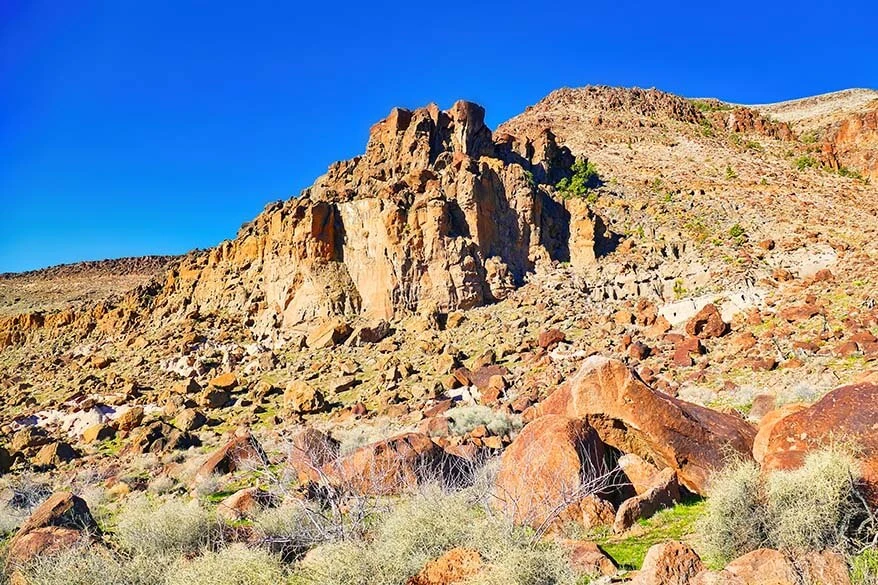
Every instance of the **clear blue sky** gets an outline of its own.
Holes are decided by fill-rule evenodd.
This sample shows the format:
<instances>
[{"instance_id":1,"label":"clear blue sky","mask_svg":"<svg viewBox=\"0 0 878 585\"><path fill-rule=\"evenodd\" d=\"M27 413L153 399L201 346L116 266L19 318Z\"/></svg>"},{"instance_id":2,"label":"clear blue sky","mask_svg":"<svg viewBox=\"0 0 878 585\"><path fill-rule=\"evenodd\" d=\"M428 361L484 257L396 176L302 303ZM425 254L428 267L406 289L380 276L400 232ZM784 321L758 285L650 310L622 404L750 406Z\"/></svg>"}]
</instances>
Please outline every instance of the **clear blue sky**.
<instances>
[{"instance_id":1,"label":"clear blue sky","mask_svg":"<svg viewBox=\"0 0 878 585\"><path fill-rule=\"evenodd\" d=\"M744 103L775 101L846 88L878 86L878 34L874 1L823 2L804 0L679 3L671 1L453 2L238 2L39 0L0 0L0 271L18 271L57 263L130 255L180 253L233 237L241 223L254 217L267 202L295 195L333 162L362 152L370 125L396 105L415 107L434 101L446 107L459 97L482 102L493 127L556 88L598 83L659 88L689 96L713 96Z\"/></svg>"}]
</instances>

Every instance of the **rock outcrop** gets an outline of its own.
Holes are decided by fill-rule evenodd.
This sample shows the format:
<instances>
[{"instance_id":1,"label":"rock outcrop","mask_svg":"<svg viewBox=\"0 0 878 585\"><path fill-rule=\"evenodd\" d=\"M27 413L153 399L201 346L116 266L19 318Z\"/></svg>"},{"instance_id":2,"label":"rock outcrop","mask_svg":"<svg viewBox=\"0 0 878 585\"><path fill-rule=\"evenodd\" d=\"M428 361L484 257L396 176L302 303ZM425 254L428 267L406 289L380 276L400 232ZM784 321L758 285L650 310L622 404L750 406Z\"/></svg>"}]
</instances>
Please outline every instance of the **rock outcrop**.
<instances>
[{"instance_id":1,"label":"rock outcrop","mask_svg":"<svg viewBox=\"0 0 878 585\"><path fill-rule=\"evenodd\" d=\"M772 426L763 457L763 469L772 470L797 468L802 465L807 454L811 451L830 444L834 441L847 442L854 446L861 463L861 472L867 488L867 497L873 505L878 505L878 418L878 385L866 383L843 386L830 392L814 404L781 419Z\"/></svg>"},{"instance_id":2,"label":"rock outcrop","mask_svg":"<svg viewBox=\"0 0 878 585\"><path fill-rule=\"evenodd\" d=\"M238 316L255 332L265 335L279 328L287 330L309 320L341 316L385 319L407 313L451 311L470 308L505 298L538 264L555 260L589 263L607 228L584 204L569 210L551 196L551 185L569 174L574 160L568 149L558 146L549 130L524 141L504 133L495 138L484 122L484 109L475 104L461 101L445 112L434 105L412 111L397 108L372 128L365 155L336 163L299 197L272 204L239 231L237 237L205 252L194 252L172 263L164 279L139 288L121 301L61 316L36 312L0 321L0 346L22 343L33 331L75 325L79 331L123 331L134 326L146 312L157 318L216 312ZM581 215L571 231L571 212Z\"/></svg>"},{"instance_id":3,"label":"rock outcrop","mask_svg":"<svg viewBox=\"0 0 878 585\"><path fill-rule=\"evenodd\" d=\"M560 387L535 408L538 414L559 414L578 419L586 419L597 431L603 442L625 453L633 453L661 468L669 467L677 472L680 483L694 493L705 494L711 472L722 465L730 453L750 458L756 430L739 416L723 413L677 399L650 388L620 361L594 356L585 360L576 375Z\"/></svg>"}]
</instances>

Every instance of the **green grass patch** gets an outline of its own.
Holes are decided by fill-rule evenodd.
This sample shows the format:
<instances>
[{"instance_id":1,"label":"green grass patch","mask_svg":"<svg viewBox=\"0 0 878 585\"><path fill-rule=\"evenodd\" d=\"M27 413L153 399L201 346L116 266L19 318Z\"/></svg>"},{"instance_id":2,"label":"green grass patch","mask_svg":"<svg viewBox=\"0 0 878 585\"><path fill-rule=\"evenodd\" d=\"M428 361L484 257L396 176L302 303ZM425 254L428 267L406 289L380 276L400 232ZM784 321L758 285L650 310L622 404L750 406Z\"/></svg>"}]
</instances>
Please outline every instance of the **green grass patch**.
<instances>
[{"instance_id":1,"label":"green grass patch","mask_svg":"<svg viewBox=\"0 0 878 585\"><path fill-rule=\"evenodd\" d=\"M648 550L653 545L672 540L688 542L691 546L696 529L696 522L703 512L706 500L693 497L672 508L661 511L649 519L643 520L625 534L599 536L596 541L617 563L622 569L635 570L640 568Z\"/></svg>"}]
</instances>

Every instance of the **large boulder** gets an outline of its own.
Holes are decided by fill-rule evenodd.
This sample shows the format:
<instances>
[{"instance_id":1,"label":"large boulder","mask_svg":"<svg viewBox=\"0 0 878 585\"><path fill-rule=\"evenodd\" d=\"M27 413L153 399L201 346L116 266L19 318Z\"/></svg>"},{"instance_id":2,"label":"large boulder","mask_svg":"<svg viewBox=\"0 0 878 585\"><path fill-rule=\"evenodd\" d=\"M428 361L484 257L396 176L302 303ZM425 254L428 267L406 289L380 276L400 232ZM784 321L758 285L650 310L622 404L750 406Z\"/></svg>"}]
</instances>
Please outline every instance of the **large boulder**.
<instances>
[{"instance_id":1,"label":"large boulder","mask_svg":"<svg viewBox=\"0 0 878 585\"><path fill-rule=\"evenodd\" d=\"M515 522L539 528L560 518L572 519L581 500L601 487L596 480L608 473L604 446L594 429L587 422L558 415L546 415L529 423L503 453L493 492L495 503L511 515Z\"/></svg>"},{"instance_id":2,"label":"large boulder","mask_svg":"<svg viewBox=\"0 0 878 585\"><path fill-rule=\"evenodd\" d=\"M850 585L851 581L846 561L843 556L836 552L827 550L819 552L811 551L798 554L792 559L774 549L758 549L745 554L730 562L722 571L703 571L692 581L692 585L799 585L803 583L810 585Z\"/></svg>"},{"instance_id":3,"label":"large boulder","mask_svg":"<svg viewBox=\"0 0 878 585\"><path fill-rule=\"evenodd\" d=\"M54 493L34 510L21 526L9 544L7 559L7 568L13 568L43 554L59 551L72 546L83 540L100 535L100 529L92 516L86 501L67 491Z\"/></svg>"},{"instance_id":4,"label":"large boulder","mask_svg":"<svg viewBox=\"0 0 878 585\"><path fill-rule=\"evenodd\" d=\"M320 473L341 489L366 494L384 495L401 493L413 488L425 479L442 479L444 470L445 452L428 435L420 433L408 433L364 446L344 456L323 465Z\"/></svg>"},{"instance_id":5,"label":"large boulder","mask_svg":"<svg viewBox=\"0 0 878 585\"><path fill-rule=\"evenodd\" d=\"M671 541L654 545L648 550L641 569L633 580L631 585L689 585L695 576L703 570L704 566L699 556L689 545L675 541Z\"/></svg>"},{"instance_id":6,"label":"large boulder","mask_svg":"<svg viewBox=\"0 0 878 585\"><path fill-rule=\"evenodd\" d=\"M687 322L685 329L687 334L692 337L705 338L710 338L719 337L725 334L728 329L728 325L724 322L720 313L714 304L707 304L695 315Z\"/></svg>"},{"instance_id":7,"label":"large boulder","mask_svg":"<svg viewBox=\"0 0 878 585\"><path fill-rule=\"evenodd\" d=\"M585 419L596 430L603 442L625 453L633 453L660 468L669 467L676 471L681 484L694 493L705 495L710 474L731 455L750 459L755 428L738 416L717 411L677 399L650 388L622 362L595 355L585 360L576 375L535 408L537 415L558 414L577 419Z\"/></svg>"},{"instance_id":8,"label":"large boulder","mask_svg":"<svg viewBox=\"0 0 878 585\"><path fill-rule=\"evenodd\" d=\"M214 452L210 456L202 465L197 472L194 479L196 485L215 475L222 475L232 473L238 470L268 466L270 461L257 440L247 431L242 431Z\"/></svg>"},{"instance_id":9,"label":"large boulder","mask_svg":"<svg viewBox=\"0 0 878 585\"><path fill-rule=\"evenodd\" d=\"M878 505L878 421L878 385L870 383L843 386L831 391L813 405L783 418L776 423L771 430L764 456L763 470L793 469L802 465L808 452L840 440L848 442L855 446L860 463L860 470L866 485L866 496L873 506Z\"/></svg>"},{"instance_id":10,"label":"large boulder","mask_svg":"<svg viewBox=\"0 0 878 585\"><path fill-rule=\"evenodd\" d=\"M339 443L318 429L307 427L292 437L287 454L287 462L296 473L300 483L319 482L322 474L321 467L337 459L339 452Z\"/></svg>"}]
</instances>

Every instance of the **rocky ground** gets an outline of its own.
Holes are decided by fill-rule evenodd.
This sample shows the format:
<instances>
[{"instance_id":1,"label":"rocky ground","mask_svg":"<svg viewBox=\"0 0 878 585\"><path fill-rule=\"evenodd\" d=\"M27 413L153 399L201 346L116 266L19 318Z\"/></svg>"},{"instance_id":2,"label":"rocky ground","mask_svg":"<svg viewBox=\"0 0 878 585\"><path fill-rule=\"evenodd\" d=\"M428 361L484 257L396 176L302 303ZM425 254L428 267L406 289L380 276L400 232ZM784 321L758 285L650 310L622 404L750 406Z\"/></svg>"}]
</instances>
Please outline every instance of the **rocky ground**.
<instances>
[{"instance_id":1,"label":"rocky ground","mask_svg":"<svg viewBox=\"0 0 878 585\"><path fill-rule=\"evenodd\" d=\"M875 385L878 373L878 188L873 183L875 93L864 90L751 108L710 99L690 100L654 90L591 87L558 90L493 132L484 126L481 107L461 102L450 109L397 110L374 127L364 156L334 165L301 198L272 204L228 243L177 259L155 258L66 267L0 278L0 474L4 474L10 573L28 580L27 562L80 540L84 533L116 550L126 522L115 519L144 491L154 498L187 497L220 512L237 531L227 538L258 548L273 540L257 535L260 515L296 500L310 510L343 508L346 520L367 499L401 498L436 480L450 491L472 488L487 473L486 507L537 542L560 543L578 578L633 579L639 583L818 583L849 583L847 557L813 548L792 553L773 541L731 563L711 558L693 525L711 503L711 476L733 458L758 463L765 472L800 468L809 452L842 441L854 444L864 499L872 504L878 482ZM439 549L396 583L449 583L490 574L501 562L464 539ZM38 502L59 489L90 496L87 502L63 494L14 532ZM297 550L283 555L294 573L321 555ZM345 538L334 533L311 544L315 551ZM453 575L448 567L470 564L472 573Z\"/></svg>"}]
</instances>

